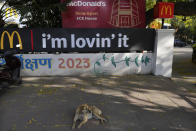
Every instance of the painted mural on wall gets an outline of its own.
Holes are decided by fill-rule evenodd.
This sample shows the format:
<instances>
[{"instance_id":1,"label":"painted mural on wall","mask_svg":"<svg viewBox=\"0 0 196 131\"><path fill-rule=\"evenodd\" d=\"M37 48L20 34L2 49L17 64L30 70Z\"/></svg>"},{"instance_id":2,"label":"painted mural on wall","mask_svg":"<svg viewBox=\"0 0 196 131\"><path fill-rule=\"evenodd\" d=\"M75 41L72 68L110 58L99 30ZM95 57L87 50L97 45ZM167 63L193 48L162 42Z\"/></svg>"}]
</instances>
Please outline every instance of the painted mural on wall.
<instances>
[{"instance_id":1,"label":"painted mural on wall","mask_svg":"<svg viewBox=\"0 0 196 131\"><path fill-rule=\"evenodd\" d=\"M130 68L134 67L134 66L139 68L140 67L141 67L143 63L146 66L144 67L149 66L147 65L151 63L151 58L149 56L139 55L130 57L129 55L124 57L125 58L120 57L122 58L115 58L115 56L114 55L110 56L108 56L105 54L103 54L102 58L97 59L95 63L94 64L94 72L97 74L107 74L107 70L104 70L104 67L109 67L111 72L111 68L113 68L113 70L118 69L116 68L122 67L122 65L125 67L130 67ZM106 66L109 64L110 64L110 66Z\"/></svg>"},{"instance_id":2,"label":"painted mural on wall","mask_svg":"<svg viewBox=\"0 0 196 131\"><path fill-rule=\"evenodd\" d=\"M17 54L16 56L20 59L22 64L21 68L22 72L22 76L54 76L58 75L62 76L73 75L80 75L84 74L89 75L113 75L136 74L148 74L152 72L152 66L153 60L152 53L144 53L146 54L138 53L106 53L108 54L103 53L100 53L96 54ZM0 59L0 65L5 64L5 60L4 59Z\"/></svg>"}]
</instances>

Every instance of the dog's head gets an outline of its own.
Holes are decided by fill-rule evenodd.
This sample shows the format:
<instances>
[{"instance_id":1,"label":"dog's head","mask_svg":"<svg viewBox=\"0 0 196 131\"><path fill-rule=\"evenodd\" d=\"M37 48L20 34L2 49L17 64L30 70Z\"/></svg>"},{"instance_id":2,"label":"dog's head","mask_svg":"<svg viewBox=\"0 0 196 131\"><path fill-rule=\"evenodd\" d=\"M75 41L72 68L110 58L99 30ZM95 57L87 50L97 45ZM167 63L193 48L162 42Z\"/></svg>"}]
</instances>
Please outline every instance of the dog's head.
<instances>
[{"instance_id":1,"label":"dog's head","mask_svg":"<svg viewBox=\"0 0 196 131\"><path fill-rule=\"evenodd\" d=\"M81 110L88 110L89 108L90 107L86 104L83 104L80 106Z\"/></svg>"}]
</instances>

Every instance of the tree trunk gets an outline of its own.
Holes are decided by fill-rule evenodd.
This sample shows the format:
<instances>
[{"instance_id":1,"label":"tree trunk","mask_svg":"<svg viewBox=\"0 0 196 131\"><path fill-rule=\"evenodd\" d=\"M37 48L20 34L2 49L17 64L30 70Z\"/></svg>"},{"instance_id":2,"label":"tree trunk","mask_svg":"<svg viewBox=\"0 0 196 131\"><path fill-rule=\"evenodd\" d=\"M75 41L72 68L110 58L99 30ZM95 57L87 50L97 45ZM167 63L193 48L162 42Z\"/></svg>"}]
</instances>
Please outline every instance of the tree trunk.
<instances>
[{"instance_id":1,"label":"tree trunk","mask_svg":"<svg viewBox=\"0 0 196 131\"><path fill-rule=\"evenodd\" d=\"M196 15L196 0L192 2L175 2L174 13L174 15L191 16L192 16ZM154 19L153 16L154 8L151 9L146 12L146 25L150 24L150 21L151 23Z\"/></svg>"}]
</instances>

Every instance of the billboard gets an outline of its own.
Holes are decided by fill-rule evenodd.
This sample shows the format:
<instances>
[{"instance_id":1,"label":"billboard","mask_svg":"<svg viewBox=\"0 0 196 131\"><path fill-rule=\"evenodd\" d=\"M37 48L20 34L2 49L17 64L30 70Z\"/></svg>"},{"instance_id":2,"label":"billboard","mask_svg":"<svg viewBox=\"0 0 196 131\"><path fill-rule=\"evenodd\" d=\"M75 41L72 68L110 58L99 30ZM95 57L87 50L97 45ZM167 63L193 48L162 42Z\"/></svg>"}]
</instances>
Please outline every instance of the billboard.
<instances>
[{"instance_id":1,"label":"billboard","mask_svg":"<svg viewBox=\"0 0 196 131\"><path fill-rule=\"evenodd\" d=\"M145 28L145 0L72 0L71 2L67 4L67 10L63 12L62 13L62 27L67 28ZM62 2L67 0L61 0Z\"/></svg>"},{"instance_id":2,"label":"billboard","mask_svg":"<svg viewBox=\"0 0 196 131\"><path fill-rule=\"evenodd\" d=\"M92 53L99 52L120 52L141 51L145 50L149 51L153 51L154 47L154 41L156 33L154 29L117 29L119 28L111 29L88 29L90 28L82 29L74 29L52 28L46 28L24 29L16 29L0 28L0 51L15 50L22 52L78 52L85 53L94 52Z\"/></svg>"}]
</instances>

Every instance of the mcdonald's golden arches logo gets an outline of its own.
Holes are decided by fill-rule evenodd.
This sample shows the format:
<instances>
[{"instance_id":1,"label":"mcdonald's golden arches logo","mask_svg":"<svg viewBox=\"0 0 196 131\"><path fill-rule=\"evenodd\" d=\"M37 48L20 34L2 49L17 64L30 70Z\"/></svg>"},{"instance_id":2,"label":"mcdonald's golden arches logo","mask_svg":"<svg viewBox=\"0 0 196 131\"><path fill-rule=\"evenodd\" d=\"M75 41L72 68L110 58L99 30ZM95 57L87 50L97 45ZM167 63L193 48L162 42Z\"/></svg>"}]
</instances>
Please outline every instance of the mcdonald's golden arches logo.
<instances>
[{"instance_id":1,"label":"mcdonald's golden arches logo","mask_svg":"<svg viewBox=\"0 0 196 131\"><path fill-rule=\"evenodd\" d=\"M161 12L161 17L163 15L170 15L171 17L172 13L172 9L171 5L164 5L163 7L162 5ZM168 14L168 13L169 13L170 14Z\"/></svg>"},{"instance_id":2,"label":"mcdonald's golden arches logo","mask_svg":"<svg viewBox=\"0 0 196 131\"><path fill-rule=\"evenodd\" d=\"M155 5L154 10L154 18L173 18L174 14L174 3L168 2L159 2Z\"/></svg>"},{"instance_id":3,"label":"mcdonald's golden arches logo","mask_svg":"<svg viewBox=\"0 0 196 131\"><path fill-rule=\"evenodd\" d=\"M8 31L4 31L1 35L1 42L0 49L3 50L4 48L4 41L5 35L7 35L9 42L10 48L13 48L14 40L14 36L16 35L18 39L19 44L18 42L18 44L21 46L19 48L22 50L23 49L22 42L20 35L17 31L13 31L10 36L10 33Z\"/></svg>"},{"instance_id":4,"label":"mcdonald's golden arches logo","mask_svg":"<svg viewBox=\"0 0 196 131\"><path fill-rule=\"evenodd\" d=\"M163 18L172 18L174 13L173 14L174 10L174 4L172 3L165 2L161 2L160 4L160 8L159 12L160 10L159 14L160 12L160 17Z\"/></svg>"}]
</instances>

